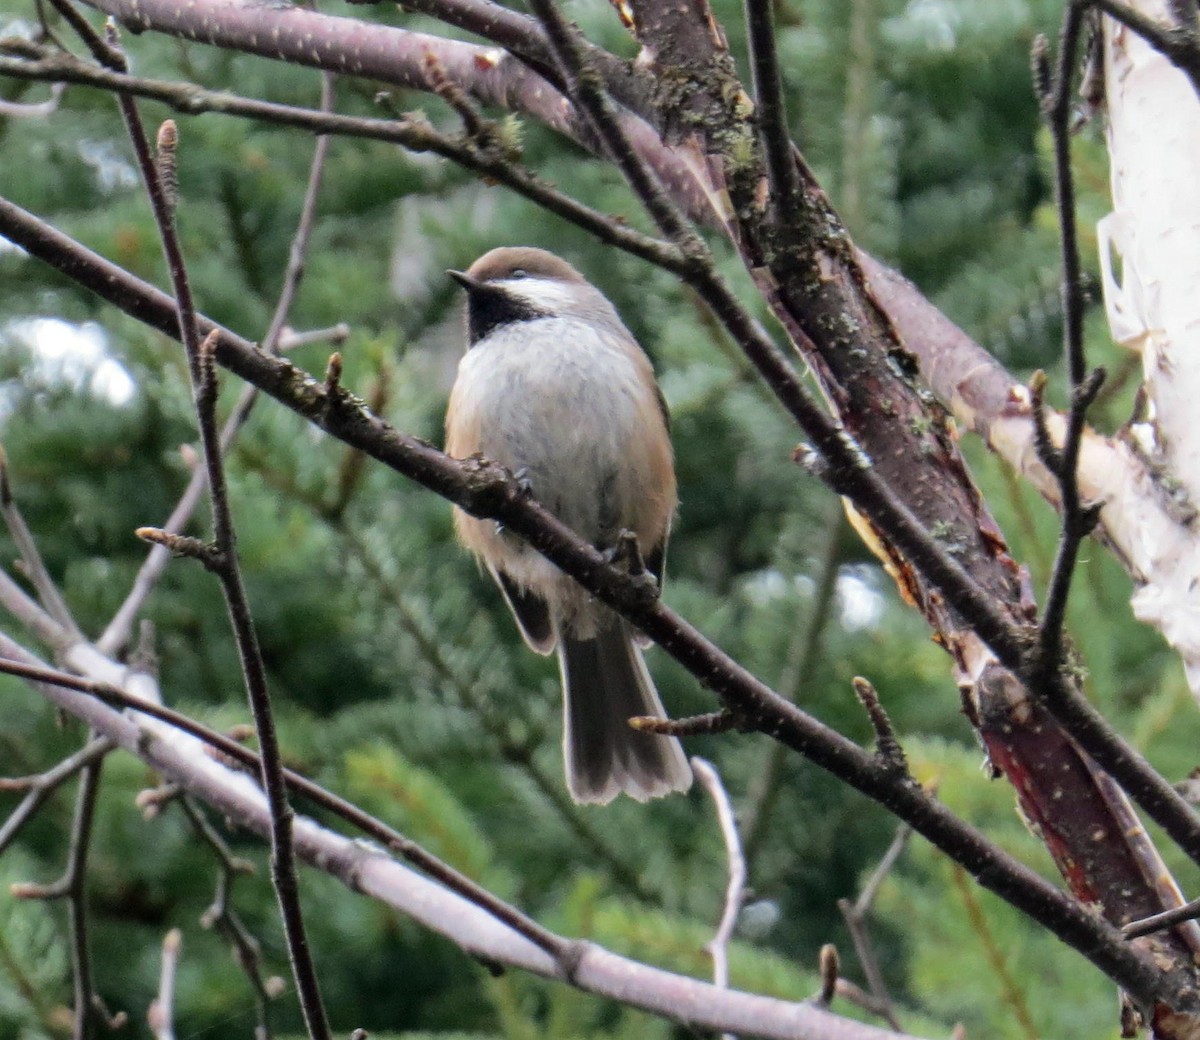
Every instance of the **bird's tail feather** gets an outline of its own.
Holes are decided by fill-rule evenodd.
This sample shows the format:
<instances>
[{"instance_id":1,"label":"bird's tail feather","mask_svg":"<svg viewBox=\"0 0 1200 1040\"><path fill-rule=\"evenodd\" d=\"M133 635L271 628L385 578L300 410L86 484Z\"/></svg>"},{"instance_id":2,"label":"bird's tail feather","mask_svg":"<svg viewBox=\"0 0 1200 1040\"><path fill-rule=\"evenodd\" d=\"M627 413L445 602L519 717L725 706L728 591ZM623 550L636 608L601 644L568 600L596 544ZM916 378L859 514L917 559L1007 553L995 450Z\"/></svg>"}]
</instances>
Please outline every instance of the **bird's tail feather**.
<instances>
[{"instance_id":1,"label":"bird's tail feather","mask_svg":"<svg viewBox=\"0 0 1200 1040\"><path fill-rule=\"evenodd\" d=\"M666 717L639 648L634 643L633 629L624 619L606 612L593 639L578 639L559 633L559 658L565 698L564 750L568 785L573 798L580 803L607 804L621 791L640 801L687 789L693 780L691 770L677 738L633 730L626 721L633 716Z\"/></svg>"}]
</instances>

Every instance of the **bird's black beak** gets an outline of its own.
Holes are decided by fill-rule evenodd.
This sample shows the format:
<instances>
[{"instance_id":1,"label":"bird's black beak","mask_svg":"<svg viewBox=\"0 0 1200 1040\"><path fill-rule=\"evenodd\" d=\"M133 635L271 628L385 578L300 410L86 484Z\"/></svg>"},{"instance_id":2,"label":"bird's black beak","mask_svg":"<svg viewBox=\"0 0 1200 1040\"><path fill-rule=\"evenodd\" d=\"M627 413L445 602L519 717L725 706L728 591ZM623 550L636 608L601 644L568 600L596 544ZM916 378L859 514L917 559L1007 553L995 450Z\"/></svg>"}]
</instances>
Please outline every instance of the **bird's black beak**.
<instances>
[{"instance_id":1,"label":"bird's black beak","mask_svg":"<svg viewBox=\"0 0 1200 1040\"><path fill-rule=\"evenodd\" d=\"M447 274L461 285L469 294L480 290L484 284L477 280L466 273L461 271L451 269L446 271Z\"/></svg>"}]
</instances>

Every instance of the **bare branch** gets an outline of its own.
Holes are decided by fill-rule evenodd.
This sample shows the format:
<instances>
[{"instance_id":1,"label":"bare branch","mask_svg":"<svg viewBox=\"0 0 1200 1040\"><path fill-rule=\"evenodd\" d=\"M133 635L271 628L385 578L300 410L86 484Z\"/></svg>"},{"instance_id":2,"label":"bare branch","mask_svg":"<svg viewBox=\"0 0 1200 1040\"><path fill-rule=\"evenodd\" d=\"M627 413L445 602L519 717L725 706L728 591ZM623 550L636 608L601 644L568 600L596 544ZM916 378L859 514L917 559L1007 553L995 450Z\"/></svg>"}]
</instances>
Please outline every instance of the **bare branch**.
<instances>
[{"instance_id":1,"label":"bare branch","mask_svg":"<svg viewBox=\"0 0 1200 1040\"><path fill-rule=\"evenodd\" d=\"M17 79L76 82L166 103L178 111L191 115L214 112L307 130L311 133L366 138L394 143L418 153L433 152L504 185L609 243L673 271L683 263L677 250L587 206L554 189L529 172L512 164L508 157L482 151L440 133L420 116L389 120L352 117L250 99L222 91L209 91L194 85L138 77L92 67L67 54L49 51L24 41L7 40L10 52L19 57L0 57L0 74Z\"/></svg>"},{"instance_id":2,"label":"bare branch","mask_svg":"<svg viewBox=\"0 0 1200 1040\"><path fill-rule=\"evenodd\" d=\"M843 1019L815 1007L725 990L619 957L591 943L577 944L557 939L580 952L569 978L578 987L673 1019L686 1007L690 1024L697 1027L789 1040L798 1035L818 1035L829 1040L913 1040L905 1036ZM391 905L487 962L512 965L549 978L568 979L567 966L478 906L401 866L377 848L336 835L306 818L296 819L297 853L307 862L341 880L353 890ZM232 772L197 749L194 739L154 717L168 717L165 709L123 693L113 701L133 706L146 717L136 718L104 705L97 694L106 684L93 684L97 697L68 688L89 683L47 668L0 633L0 653L8 657L7 671L18 657L30 676L44 675L49 681L32 680L39 692L61 708L77 716L159 772L178 781L224 816L262 837L269 836L273 824L262 791L243 774ZM237 743L206 730L205 737L240 760L249 753ZM204 728L171 712L172 721L198 732ZM1129 950L1131 964L1141 956Z\"/></svg>"}]
</instances>

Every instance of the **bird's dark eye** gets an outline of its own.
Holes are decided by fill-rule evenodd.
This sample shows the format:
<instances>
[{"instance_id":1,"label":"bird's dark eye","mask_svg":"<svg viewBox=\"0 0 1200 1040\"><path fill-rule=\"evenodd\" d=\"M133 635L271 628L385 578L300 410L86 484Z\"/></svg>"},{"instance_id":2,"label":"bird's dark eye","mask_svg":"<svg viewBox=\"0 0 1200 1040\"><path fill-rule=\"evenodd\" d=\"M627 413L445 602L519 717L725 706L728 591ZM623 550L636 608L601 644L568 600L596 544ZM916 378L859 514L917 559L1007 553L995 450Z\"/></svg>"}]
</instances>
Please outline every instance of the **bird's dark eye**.
<instances>
[{"instance_id":1,"label":"bird's dark eye","mask_svg":"<svg viewBox=\"0 0 1200 1040\"><path fill-rule=\"evenodd\" d=\"M528 273L525 269L517 268L512 271L509 277L514 280L520 280L528 277Z\"/></svg>"}]
</instances>

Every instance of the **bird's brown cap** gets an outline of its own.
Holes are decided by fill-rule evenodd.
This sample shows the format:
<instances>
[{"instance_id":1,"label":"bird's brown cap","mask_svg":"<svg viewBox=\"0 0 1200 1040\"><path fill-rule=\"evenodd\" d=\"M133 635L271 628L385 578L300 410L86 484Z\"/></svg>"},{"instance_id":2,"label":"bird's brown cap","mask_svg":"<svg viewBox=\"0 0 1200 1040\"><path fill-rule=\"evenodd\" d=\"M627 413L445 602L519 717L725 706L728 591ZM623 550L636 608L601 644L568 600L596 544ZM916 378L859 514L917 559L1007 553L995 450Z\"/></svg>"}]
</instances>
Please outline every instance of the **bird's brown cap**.
<instances>
[{"instance_id":1,"label":"bird's brown cap","mask_svg":"<svg viewBox=\"0 0 1200 1040\"><path fill-rule=\"evenodd\" d=\"M483 283L508 280L522 272L528 277L553 279L565 282L581 284L587 281L570 263L547 251L531 247L499 247L488 252L475 261L464 274L475 283Z\"/></svg>"}]
</instances>

